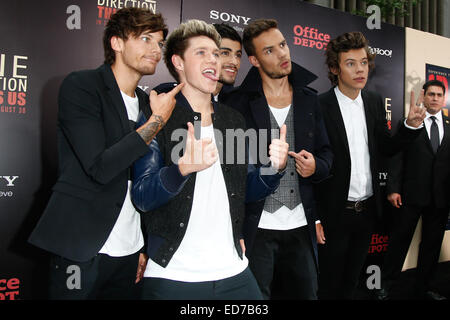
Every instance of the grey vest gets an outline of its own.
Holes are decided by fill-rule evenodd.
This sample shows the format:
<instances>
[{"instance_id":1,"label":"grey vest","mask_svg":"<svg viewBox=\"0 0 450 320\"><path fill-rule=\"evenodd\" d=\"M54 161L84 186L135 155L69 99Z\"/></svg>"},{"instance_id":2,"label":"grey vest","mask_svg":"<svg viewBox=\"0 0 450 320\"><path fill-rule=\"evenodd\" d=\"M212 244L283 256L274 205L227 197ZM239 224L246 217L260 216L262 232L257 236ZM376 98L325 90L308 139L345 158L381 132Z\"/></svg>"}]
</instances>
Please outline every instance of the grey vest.
<instances>
[{"instance_id":1,"label":"grey vest","mask_svg":"<svg viewBox=\"0 0 450 320\"><path fill-rule=\"evenodd\" d=\"M301 196L300 196L298 179L295 164L294 158L289 156L287 162L286 173L280 181L279 187L275 193L268 196L265 201L264 210L272 214L284 205L291 210L301 203ZM294 122L293 111L294 105L292 104L285 121L287 129L286 137L286 141L289 145L289 150L294 150L295 141L294 136ZM271 126L272 129L279 129L278 124L271 111L269 110Z\"/></svg>"}]
</instances>

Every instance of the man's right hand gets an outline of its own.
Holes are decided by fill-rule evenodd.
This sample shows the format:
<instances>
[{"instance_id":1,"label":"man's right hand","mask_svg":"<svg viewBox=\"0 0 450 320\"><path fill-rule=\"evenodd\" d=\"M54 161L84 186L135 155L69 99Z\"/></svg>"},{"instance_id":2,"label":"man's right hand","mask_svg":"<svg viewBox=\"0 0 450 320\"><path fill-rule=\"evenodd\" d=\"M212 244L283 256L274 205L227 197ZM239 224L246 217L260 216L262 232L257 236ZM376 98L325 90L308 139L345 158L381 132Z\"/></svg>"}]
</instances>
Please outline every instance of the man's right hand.
<instances>
[{"instance_id":1,"label":"man's right hand","mask_svg":"<svg viewBox=\"0 0 450 320\"><path fill-rule=\"evenodd\" d=\"M207 138L196 140L194 133L194 128L191 122L187 123L188 128L185 152L178 162L179 169L180 173L184 176L194 172L198 172L208 168L215 163L218 159L218 151L216 146L213 142L211 138Z\"/></svg>"},{"instance_id":2,"label":"man's right hand","mask_svg":"<svg viewBox=\"0 0 450 320\"><path fill-rule=\"evenodd\" d=\"M401 195L399 193L390 193L387 197L388 201L395 207L399 209L402 204L402 202Z\"/></svg>"},{"instance_id":3,"label":"man's right hand","mask_svg":"<svg viewBox=\"0 0 450 320\"><path fill-rule=\"evenodd\" d=\"M173 89L169 93L164 93L158 94L154 89L150 93L150 105L152 112L151 116L144 125L137 129L138 133L148 145L151 141L162 128L166 123L170 117L175 106L176 102L175 96L183 87L185 83L180 83Z\"/></svg>"}]
</instances>

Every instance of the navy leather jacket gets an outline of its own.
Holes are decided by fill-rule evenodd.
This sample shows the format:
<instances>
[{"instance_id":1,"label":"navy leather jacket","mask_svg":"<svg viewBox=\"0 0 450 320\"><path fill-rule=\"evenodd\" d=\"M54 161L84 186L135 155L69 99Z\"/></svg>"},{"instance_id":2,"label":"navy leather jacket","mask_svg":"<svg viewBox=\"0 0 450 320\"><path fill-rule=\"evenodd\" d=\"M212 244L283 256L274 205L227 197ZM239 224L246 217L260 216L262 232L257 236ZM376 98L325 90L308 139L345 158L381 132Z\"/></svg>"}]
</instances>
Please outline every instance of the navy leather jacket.
<instances>
[{"instance_id":1,"label":"navy leather jacket","mask_svg":"<svg viewBox=\"0 0 450 320\"><path fill-rule=\"evenodd\" d=\"M142 218L144 229L147 239L147 253L152 260L165 268L183 239L190 216L194 192L196 172L184 177L179 171L176 161L173 157L177 150L180 157L183 153L178 149L181 143L185 143L187 129L187 122L192 122L197 130L196 122L201 121L201 114L194 112L183 95L179 93L176 97L177 102L173 112L165 127L158 134L149 145L149 152L134 163L132 171L133 178L132 199L136 207L143 213ZM283 174L261 175L260 169L248 163L238 164L226 164L223 159L226 154L227 140L226 129L245 129L245 121L240 113L220 103L213 102L214 112L212 116L214 129L222 133L223 140L216 138L219 151L222 146L224 151L221 155L221 166L227 188L235 247L241 259L242 252L239 242L242 238L242 228L245 211L245 202L255 201L263 198L277 189L279 181ZM142 125L147 120L141 112L136 126ZM172 86L164 86L156 88L159 92L168 91ZM185 135L175 135L179 139L174 139L174 130L185 129L181 131ZM237 147L236 140L233 147ZM199 132L195 130L196 137Z\"/></svg>"}]
</instances>

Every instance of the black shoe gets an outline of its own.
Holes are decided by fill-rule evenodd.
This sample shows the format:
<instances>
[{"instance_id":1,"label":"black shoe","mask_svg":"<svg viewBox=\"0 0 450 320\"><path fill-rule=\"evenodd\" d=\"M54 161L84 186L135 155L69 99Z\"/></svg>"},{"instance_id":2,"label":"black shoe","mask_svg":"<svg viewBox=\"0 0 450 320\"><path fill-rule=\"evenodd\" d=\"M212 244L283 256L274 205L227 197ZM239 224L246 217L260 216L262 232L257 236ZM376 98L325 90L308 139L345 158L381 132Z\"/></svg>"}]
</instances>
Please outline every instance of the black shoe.
<instances>
[{"instance_id":1,"label":"black shoe","mask_svg":"<svg viewBox=\"0 0 450 320\"><path fill-rule=\"evenodd\" d=\"M430 291L426 291L424 295L425 300L447 300L447 298L443 296L436 292Z\"/></svg>"},{"instance_id":2,"label":"black shoe","mask_svg":"<svg viewBox=\"0 0 450 320\"><path fill-rule=\"evenodd\" d=\"M375 299L378 300L389 300L389 291L385 288L382 287L382 288L374 290Z\"/></svg>"}]
</instances>

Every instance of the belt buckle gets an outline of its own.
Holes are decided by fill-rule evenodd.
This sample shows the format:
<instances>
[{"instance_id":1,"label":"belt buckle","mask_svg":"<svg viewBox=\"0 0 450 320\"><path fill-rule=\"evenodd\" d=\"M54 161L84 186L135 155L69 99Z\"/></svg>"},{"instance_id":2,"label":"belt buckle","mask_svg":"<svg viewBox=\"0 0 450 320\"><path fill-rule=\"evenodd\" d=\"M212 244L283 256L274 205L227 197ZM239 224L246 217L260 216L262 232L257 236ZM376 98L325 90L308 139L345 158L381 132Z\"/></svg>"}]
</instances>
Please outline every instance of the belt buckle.
<instances>
[{"instance_id":1,"label":"belt buckle","mask_svg":"<svg viewBox=\"0 0 450 320\"><path fill-rule=\"evenodd\" d=\"M358 200L358 201L355 202L354 206L354 210L359 213L360 212L362 212L364 208L363 207L363 202Z\"/></svg>"}]
</instances>

